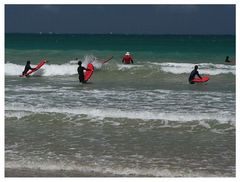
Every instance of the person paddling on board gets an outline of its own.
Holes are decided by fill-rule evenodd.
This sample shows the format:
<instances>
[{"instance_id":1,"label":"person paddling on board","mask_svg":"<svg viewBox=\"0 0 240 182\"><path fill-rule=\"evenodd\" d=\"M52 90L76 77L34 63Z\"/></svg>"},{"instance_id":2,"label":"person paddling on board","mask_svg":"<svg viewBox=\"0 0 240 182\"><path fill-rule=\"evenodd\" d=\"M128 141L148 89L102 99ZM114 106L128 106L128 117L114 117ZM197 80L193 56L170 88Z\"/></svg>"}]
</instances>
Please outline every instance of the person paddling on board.
<instances>
[{"instance_id":1,"label":"person paddling on board","mask_svg":"<svg viewBox=\"0 0 240 182\"><path fill-rule=\"evenodd\" d=\"M82 66L82 62L80 60L78 63L79 66L77 70L79 75L79 82L82 83L86 83L86 81L84 79L84 70L89 71L87 70L91 71L90 70Z\"/></svg>"},{"instance_id":2,"label":"person paddling on board","mask_svg":"<svg viewBox=\"0 0 240 182\"><path fill-rule=\"evenodd\" d=\"M196 70L198 70L198 66L196 64L194 68L194 69L191 73L189 77L189 82L190 84L194 84L194 82L192 81L195 77L196 75L201 79L203 78L200 76L198 71Z\"/></svg>"},{"instance_id":3,"label":"person paddling on board","mask_svg":"<svg viewBox=\"0 0 240 182\"><path fill-rule=\"evenodd\" d=\"M26 73L27 74L28 71L31 70L35 70L35 68L31 68L30 64L32 63L28 60L25 67L24 71L22 73L23 77Z\"/></svg>"},{"instance_id":4,"label":"person paddling on board","mask_svg":"<svg viewBox=\"0 0 240 182\"><path fill-rule=\"evenodd\" d=\"M130 56L130 52L126 52L126 54L124 55L122 59L122 63L127 64L128 64L132 63L133 65L133 59L131 55Z\"/></svg>"}]
</instances>

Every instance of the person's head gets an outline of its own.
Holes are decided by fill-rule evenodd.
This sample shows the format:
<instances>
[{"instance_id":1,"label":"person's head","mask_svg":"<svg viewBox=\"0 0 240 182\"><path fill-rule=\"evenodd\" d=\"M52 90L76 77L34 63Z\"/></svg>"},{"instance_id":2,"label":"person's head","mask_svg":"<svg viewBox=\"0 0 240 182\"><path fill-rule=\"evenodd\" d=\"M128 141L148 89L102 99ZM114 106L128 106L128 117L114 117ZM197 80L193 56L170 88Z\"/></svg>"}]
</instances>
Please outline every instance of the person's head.
<instances>
[{"instance_id":1,"label":"person's head","mask_svg":"<svg viewBox=\"0 0 240 182\"><path fill-rule=\"evenodd\" d=\"M196 64L194 68L196 71L198 68L198 66Z\"/></svg>"},{"instance_id":2,"label":"person's head","mask_svg":"<svg viewBox=\"0 0 240 182\"><path fill-rule=\"evenodd\" d=\"M130 52L126 52L125 55L129 56L130 54Z\"/></svg>"},{"instance_id":3,"label":"person's head","mask_svg":"<svg viewBox=\"0 0 240 182\"><path fill-rule=\"evenodd\" d=\"M28 64L32 63L28 60L27 63Z\"/></svg>"},{"instance_id":4,"label":"person's head","mask_svg":"<svg viewBox=\"0 0 240 182\"><path fill-rule=\"evenodd\" d=\"M79 60L78 65L81 65L83 63L80 61Z\"/></svg>"}]
</instances>

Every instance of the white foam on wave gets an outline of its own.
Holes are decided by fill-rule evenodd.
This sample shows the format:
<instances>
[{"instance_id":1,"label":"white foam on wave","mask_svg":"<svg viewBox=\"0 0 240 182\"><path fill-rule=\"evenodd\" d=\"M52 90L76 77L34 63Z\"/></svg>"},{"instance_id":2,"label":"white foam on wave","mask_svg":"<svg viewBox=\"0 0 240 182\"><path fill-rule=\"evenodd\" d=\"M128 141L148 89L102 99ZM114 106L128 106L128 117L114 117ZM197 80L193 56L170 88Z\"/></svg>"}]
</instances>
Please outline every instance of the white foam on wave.
<instances>
[{"instance_id":1,"label":"white foam on wave","mask_svg":"<svg viewBox=\"0 0 240 182\"><path fill-rule=\"evenodd\" d=\"M181 74L185 73L189 74L193 69L195 65L196 64L186 63L155 63L149 62L147 66L139 64L139 65L134 64L128 65L121 64L117 64L117 69L121 71L135 70L139 70L143 69L145 70L149 70L153 69L153 65L161 70L161 71L174 74ZM77 64L78 60L73 60L68 63L63 64L59 65L55 64L48 64L44 65L41 69L34 73L32 75L53 76L73 75L77 74L77 69L78 65ZM230 74L228 73L235 75L236 69L236 67L232 65L215 64L209 63L201 63L197 65L199 66L199 72L202 74L214 75L223 74ZM6 63L5 66L5 75L11 76L20 75L24 69L24 65L20 65L11 63ZM101 69L103 65L99 60L89 57L87 57L83 59L83 66L86 67L88 63L92 63L93 64L95 69ZM36 66L37 65L32 65L32 67Z\"/></svg>"},{"instance_id":2,"label":"white foam on wave","mask_svg":"<svg viewBox=\"0 0 240 182\"><path fill-rule=\"evenodd\" d=\"M58 76L69 75L73 75L78 74L77 71L78 65L64 64L60 65L54 64L46 64L40 69L32 74L33 75L50 76ZM24 66L11 63L7 63L6 65L5 63L5 75L10 76L22 75L21 74L24 69ZM32 65L32 67L35 67L35 65Z\"/></svg>"},{"instance_id":3,"label":"white foam on wave","mask_svg":"<svg viewBox=\"0 0 240 182\"><path fill-rule=\"evenodd\" d=\"M63 171L61 172L67 171L78 172L80 176L83 175L89 174L96 175L104 175L109 176L107 175L118 176L144 176L167 177L187 177L210 176L216 176L213 174L202 172L195 172L187 170L188 169L184 170L184 169L185 168L172 170L165 167L159 168L158 167L152 168L142 168L138 167L132 168L128 167L108 166L107 165L103 166L96 163L94 165L78 164L71 162L72 163L67 163L63 161L51 161L47 160L40 162L38 162L30 160L23 160L23 159L19 161L9 161L5 162L5 168L12 169L24 169L39 170L54 171L52 172L59 171Z\"/></svg>"},{"instance_id":4,"label":"white foam on wave","mask_svg":"<svg viewBox=\"0 0 240 182\"><path fill-rule=\"evenodd\" d=\"M97 118L97 120L101 120L105 118L116 118L114 119L123 118L133 119L146 120L158 120L173 121L182 123L194 121L198 121L215 120L221 123L231 123L235 126L235 116L229 113L220 113L222 112L216 113L197 113L163 112L140 111L128 111L124 110L107 108L103 109L93 108L89 108L85 107L77 108L69 109L71 108L39 108L31 106L21 107L19 107L16 105L12 106L6 106L5 108L6 112L15 111L9 115L6 115L6 117L13 117L15 112L17 111L24 112L22 111L28 112L32 112L33 114L40 113L61 113L77 115L85 115L88 117L93 118Z\"/></svg>"},{"instance_id":5,"label":"white foam on wave","mask_svg":"<svg viewBox=\"0 0 240 182\"><path fill-rule=\"evenodd\" d=\"M43 68L44 72L43 76L55 76L72 75L77 74L77 67L76 65L64 64L62 65L45 65Z\"/></svg>"},{"instance_id":6,"label":"white foam on wave","mask_svg":"<svg viewBox=\"0 0 240 182\"><path fill-rule=\"evenodd\" d=\"M71 60L69 63L61 64L60 65L56 64L46 64L40 69L32 74L33 75L50 76L54 76L73 75L78 74L77 71L78 65L78 61L80 60ZM12 76L21 75L23 71L25 66L12 63L6 63L5 66L5 75L10 76ZM103 64L99 61L98 60L93 58L90 56L86 56L82 61L82 67L83 65L86 69L88 63L92 63L95 69L101 69L101 68ZM32 65L30 66L34 68L37 65Z\"/></svg>"},{"instance_id":7,"label":"white foam on wave","mask_svg":"<svg viewBox=\"0 0 240 182\"><path fill-rule=\"evenodd\" d=\"M86 68L87 64L92 63L94 66L94 68L99 69L101 68L103 64L102 63L99 59L92 55L86 55L83 59L79 59L77 58L74 60L70 60L69 63L75 65L77 65L80 60Z\"/></svg>"},{"instance_id":8,"label":"white foam on wave","mask_svg":"<svg viewBox=\"0 0 240 182\"><path fill-rule=\"evenodd\" d=\"M12 112L5 112L5 117L8 118L13 118L13 117L18 119L18 120L24 117L29 116L33 113L29 112L23 111L18 112L20 111L12 111L14 112L10 111Z\"/></svg>"},{"instance_id":9,"label":"white foam on wave","mask_svg":"<svg viewBox=\"0 0 240 182\"><path fill-rule=\"evenodd\" d=\"M181 74L185 73L189 74L194 68L195 65L198 65L199 69L199 71L201 74L214 75L223 74L227 74L231 73L231 74L235 75L236 69L236 67L232 65L217 64L207 63L192 64L190 63L152 63L150 64L158 65L161 67L160 69L165 72L176 74Z\"/></svg>"},{"instance_id":10,"label":"white foam on wave","mask_svg":"<svg viewBox=\"0 0 240 182\"><path fill-rule=\"evenodd\" d=\"M143 65L139 65L129 64L118 64L117 67L118 65L118 70L124 71L127 70L135 69L143 67Z\"/></svg>"},{"instance_id":11,"label":"white foam on wave","mask_svg":"<svg viewBox=\"0 0 240 182\"><path fill-rule=\"evenodd\" d=\"M62 75L68 75L77 74L77 66L68 64L59 65L53 64L52 65L46 64L39 70L34 73L33 74L33 75L36 74L38 75L39 73L40 72L42 76ZM5 75L12 76L21 75L23 70L25 66L23 65L19 65L11 63L6 63L5 66ZM37 65L32 65L30 66L34 67Z\"/></svg>"},{"instance_id":12,"label":"white foam on wave","mask_svg":"<svg viewBox=\"0 0 240 182\"><path fill-rule=\"evenodd\" d=\"M90 63L93 64L94 68L95 69L101 69L103 66L103 61L105 60L101 60L96 57L92 55L86 55L83 59L79 59L71 60L68 62L73 65L77 65L79 61L81 61L83 66L86 67L88 66L86 65Z\"/></svg>"},{"instance_id":13,"label":"white foam on wave","mask_svg":"<svg viewBox=\"0 0 240 182\"><path fill-rule=\"evenodd\" d=\"M21 75L24 69L24 66L23 65L19 65L11 63L6 63L5 66L5 75L11 76L20 75Z\"/></svg>"}]
</instances>

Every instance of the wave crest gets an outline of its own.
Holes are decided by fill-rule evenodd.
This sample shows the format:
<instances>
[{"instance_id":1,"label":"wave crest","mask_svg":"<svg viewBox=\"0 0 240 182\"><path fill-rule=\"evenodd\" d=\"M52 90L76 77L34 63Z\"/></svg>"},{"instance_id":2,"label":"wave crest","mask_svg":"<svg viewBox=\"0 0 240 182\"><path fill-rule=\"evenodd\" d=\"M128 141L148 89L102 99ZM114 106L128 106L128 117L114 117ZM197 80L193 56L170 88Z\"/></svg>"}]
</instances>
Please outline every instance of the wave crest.
<instances>
[{"instance_id":1,"label":"wave crest","mask_svg":"<svg viewBox=\"0 0 240 182\"><path fill-rule=\"evenodd\" d=\"M126 71L130 70L137 71L146 71L150 70L156 72L162 71L163 73L180 74L189 74L194 68L195 64L187 63L175 63L165 62L165 63L149 62L142 64L125 65L121 64L117 64L116 62L112 62L107 68L108 70L113 71ZM44 65L41 69L34 73L33 75L49 76L56 76L73 75L77 74L77 69L78 65L77 64L78 60L71 60L69 63L61 64L60 65L56 64L48 64ZM231 74L235 75L236 67L232 65L217 64L207 63L198 63L200 74L215 75L224 74ZM20 75L24 69L24 65L20 65L12 63L5 63L5 75L9 76L13 76ZM90 61L94 65L95 69L102 69L103 65L102 63L95 59L89 59L84 59L83 64L85 68ZM33 68L36 65L32 65Z\"/></svg>"}]
</instances>

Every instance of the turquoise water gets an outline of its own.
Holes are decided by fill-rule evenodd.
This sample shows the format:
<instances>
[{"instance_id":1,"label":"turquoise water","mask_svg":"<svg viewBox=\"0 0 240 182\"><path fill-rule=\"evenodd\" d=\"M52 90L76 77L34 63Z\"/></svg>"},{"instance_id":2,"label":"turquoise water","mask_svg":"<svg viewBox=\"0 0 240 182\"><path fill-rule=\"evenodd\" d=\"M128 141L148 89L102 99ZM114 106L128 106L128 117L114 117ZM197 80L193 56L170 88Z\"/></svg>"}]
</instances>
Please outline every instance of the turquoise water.
<instances>
[{"instance_id":1,"label":"turquoise water","mask_svg":"<svg viewBox=\"0 0 240 182\"><path fill-rule=\"evenodd\" d=\"M169 35L167 36L161 35L157 36L151 35L70 35L61 35L15 34L6 34L6 59L10 61L15 61L20 60L24 62L27 59L39 60L45 58L55 63L62 63L72 58L81 57L91 54L97 57L104 57L108 55L113 55L115 58L120 60L122 55L127 51L131 52L137 62L153 61L158 62L163 62L167 61L176 62L192 62L197 63L201 62L222 63L227 55L232 59L235 59L235 36L194 36L190 35L174 36Z\"/></svg>"},{"instance_id":2,"label":"turquoise water","mask_svg":"<svg viewBox=\"0 0 240 182\"><path fill-rule=\"evenodd\" d=\"M111 35L65 35L7 34L5 50L5 162L6 176L118 176L193 177L226 176L231 177L235 176L235 157L236 93L235 76L236 72L234 64L225 64L224 59L228 55L231 60L235 60L235 36L183 36ZM77 72L78 60L82 61L84 66L91 62L94 66L95 70L88 84L83 85L79 84ZM29 78L19 78L27 59L30 59L33 67L43 58L49 62ZM199 74L204 75L209 75L210 79L207 83L190 85L188 81L188 77L195 64L199 64ZM123 65L120 60L126 51L130 51L134 58L134 65ZM101 61L113 56L109 62L102 65Z\"/></svg>"}]
</instances>

